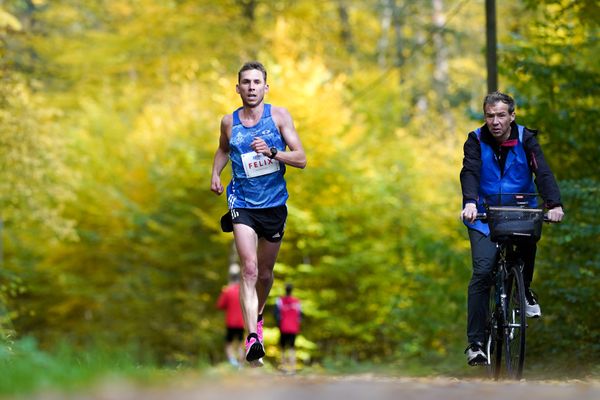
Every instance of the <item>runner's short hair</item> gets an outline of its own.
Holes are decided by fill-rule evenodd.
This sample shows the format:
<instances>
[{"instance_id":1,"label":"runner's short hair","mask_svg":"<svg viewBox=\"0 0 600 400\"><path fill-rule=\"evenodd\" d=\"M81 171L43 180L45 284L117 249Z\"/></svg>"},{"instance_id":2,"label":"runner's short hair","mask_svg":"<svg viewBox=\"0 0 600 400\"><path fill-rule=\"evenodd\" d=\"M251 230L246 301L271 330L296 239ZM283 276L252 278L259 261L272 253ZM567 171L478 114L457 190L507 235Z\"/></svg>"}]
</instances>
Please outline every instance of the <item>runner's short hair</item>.
<instances>
[{"instance_id":1,"label":"runner's short hair","mask_svg":"<svg viewBox=\"0 0 600 400\"><path fill-rule=\"evenodd\" d=\"M242 72L249 70L257 70L262 72L265 83L267 82L267 72L263 64L257 61L250 61L243 64L238 73L238 82L240 81Z\"/></svg>"}]
</instances>

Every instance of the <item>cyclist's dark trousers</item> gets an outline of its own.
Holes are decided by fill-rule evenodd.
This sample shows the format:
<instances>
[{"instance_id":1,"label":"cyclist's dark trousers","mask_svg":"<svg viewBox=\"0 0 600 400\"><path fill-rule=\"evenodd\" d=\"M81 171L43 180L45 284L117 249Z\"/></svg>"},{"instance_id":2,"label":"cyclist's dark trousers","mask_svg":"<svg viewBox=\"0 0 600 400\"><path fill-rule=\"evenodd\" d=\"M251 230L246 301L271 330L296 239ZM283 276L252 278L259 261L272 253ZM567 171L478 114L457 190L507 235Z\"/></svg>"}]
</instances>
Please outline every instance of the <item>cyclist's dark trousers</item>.
<instances>
[{"instance_id":1,"label":"cyclist's dark trousers","mask_svg":"<svg viewBox=\"0 0 600 400\"><path fill-rule=\"evenodd\" d=\"M492 273L498 251L495 243L490 240L490 238L475 230L469 229L468 231L470 240L473 269L472 275L468 289L468 310L467 335L469 343L485 341L485 330L489 301L489 296L490 288L493 283L492 278ZM523 274L526 288L532 280L536 250L536 244L520 245L518 249L525 264Z\"/></svg>"}]
</instances>

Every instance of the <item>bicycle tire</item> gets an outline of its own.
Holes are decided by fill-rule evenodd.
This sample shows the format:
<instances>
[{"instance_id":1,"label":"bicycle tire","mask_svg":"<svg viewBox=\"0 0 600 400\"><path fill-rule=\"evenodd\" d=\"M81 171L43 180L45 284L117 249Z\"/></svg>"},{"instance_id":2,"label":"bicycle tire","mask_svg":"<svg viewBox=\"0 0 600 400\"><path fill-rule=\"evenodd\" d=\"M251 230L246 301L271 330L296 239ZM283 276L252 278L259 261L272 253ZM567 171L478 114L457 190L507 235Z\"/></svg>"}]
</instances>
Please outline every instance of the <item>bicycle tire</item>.
<instances>
[{"instance_id":1,"label":"bicycle tire","mask_svg":"<svg viewBox=\"0 0 600 400\"><path fill-rule=\"evenodd\" d=\"M499 380L502 361L502 326L500 318L501 312L499 309L496 297L496 287L494 283L491 288L490 292L488 316L488 321L486 330L487 336L486 348L488 359L488 364L487 366L489 377L495 380Z\"/></svg>"},{"instance_id":2,"label":"bicycle tire","mask_svg":"<svg viewBox=\"0 0 600 400\"><path fill-rule=\"evenodd\" d=\"M506 373L510 379L521 379L522 375L525 357L526 333L527 322L526 321L525 298L525 291L524 282L521 270L522 264L513 265L506 279L505 288L507 295L507 312L504 329L504 334Z\"/></svg>"}]
</instances>

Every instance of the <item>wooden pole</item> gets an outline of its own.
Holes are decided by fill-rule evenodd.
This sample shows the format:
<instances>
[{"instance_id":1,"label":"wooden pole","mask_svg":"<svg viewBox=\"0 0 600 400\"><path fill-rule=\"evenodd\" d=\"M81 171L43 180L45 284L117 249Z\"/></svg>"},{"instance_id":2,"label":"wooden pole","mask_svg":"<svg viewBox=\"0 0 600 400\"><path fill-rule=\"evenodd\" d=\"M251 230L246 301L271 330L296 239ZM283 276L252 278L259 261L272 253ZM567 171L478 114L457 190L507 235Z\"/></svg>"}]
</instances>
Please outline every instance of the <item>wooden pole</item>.
<instances>
[{"instance_id":1,"label":"wooden pole","mask_svg":"<svg viewBox=\"0 0 600 400\"><path fill-rule=\"evenodd\" d=\"M486 38L487 42L486 51L487 75L487 83L488 93L498 90L497 45L496 11L495 0L486 0Z\"/></svg>"}]
</instances>

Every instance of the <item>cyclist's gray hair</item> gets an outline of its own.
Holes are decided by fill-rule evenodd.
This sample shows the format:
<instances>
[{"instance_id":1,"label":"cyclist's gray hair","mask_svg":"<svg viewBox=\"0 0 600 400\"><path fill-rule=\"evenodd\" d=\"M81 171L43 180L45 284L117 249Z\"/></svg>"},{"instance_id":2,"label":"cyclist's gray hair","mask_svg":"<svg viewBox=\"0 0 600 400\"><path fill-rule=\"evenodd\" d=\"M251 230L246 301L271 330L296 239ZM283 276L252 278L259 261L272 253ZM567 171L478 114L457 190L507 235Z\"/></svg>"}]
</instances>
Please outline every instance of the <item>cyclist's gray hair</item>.
<instances>
[{"instance_id":1,"label":"cyclist's gray hair","mask_svg":"<svg viewBox=\"0 0 600 400\"><path fill-rule=\"evenodd\" d=\"M485 109L486 105L493 105L499 102L507 104L509 113L513 113L515 109L515 103L514 99L510 96L499 91L494 92L490 93L484 98L483 105L483 110L485 114Z\"/></svg>"},{"instance_id":2,"label":"cyclist's gray hair","mask_svg":"<svg viewBox=\"0 0 600 400\"><path fill-rule=\"evenodd\" d=\"M267 73L266 69L263 64L257 61L251 61L244 63L244 64L240 69L238 73L238 82L240 81L242 72L249 70L257 70L263 73L263 77L266 84L267 80Z\"/></svg>"}]
</instances>

